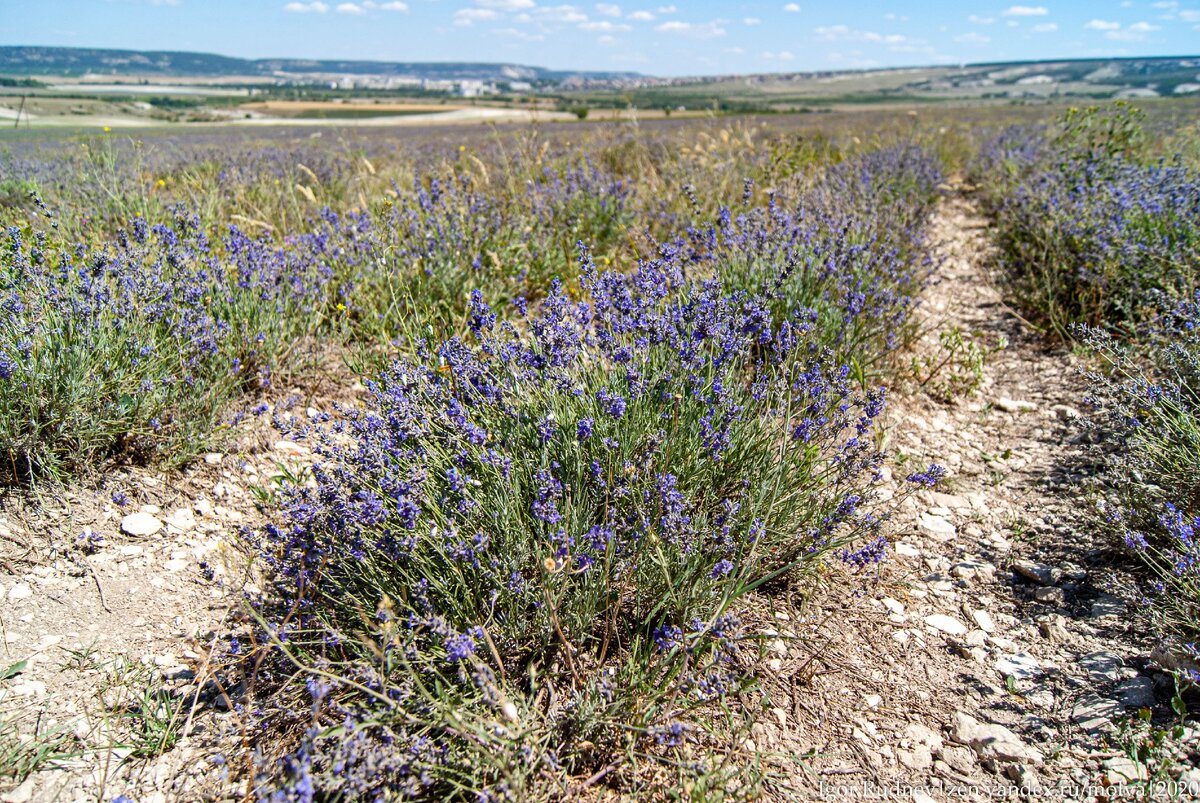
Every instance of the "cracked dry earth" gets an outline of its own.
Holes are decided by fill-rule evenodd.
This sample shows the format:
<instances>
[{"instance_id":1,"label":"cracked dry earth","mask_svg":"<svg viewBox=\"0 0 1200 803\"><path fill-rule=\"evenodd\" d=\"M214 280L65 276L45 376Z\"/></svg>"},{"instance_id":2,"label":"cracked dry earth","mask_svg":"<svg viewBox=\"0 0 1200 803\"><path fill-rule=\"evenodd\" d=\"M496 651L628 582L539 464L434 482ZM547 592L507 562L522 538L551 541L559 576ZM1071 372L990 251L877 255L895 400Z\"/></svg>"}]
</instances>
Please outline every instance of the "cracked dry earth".
<instances>
[{"instance_id":1,"label":"cracked dry earth","mask_svg":"<svg viewBox=\"0 0 1200 803\"><path fill-rule=\"evenodd\" d=\"M945 465L949 477L940 489L901 497L904 469L897 469L891 553L871 580L833 575L830 582L751 602L748 618L768 635L765 663L758 667L771 707L744 745L766 754L769 769L788 778L776 791L785 799L942 801L1012 799L1106 800L1143 771L1113 748L1120 718L1145 706L1165 717L1171 685L1150 640L1137 632L1126 601L1112 593L1113 561L1078 514L1084 463L1073 406L1083 395L1074 362L1065 352L1049 352L1002 303L988 279L986 223L967 195L948 191L932 225L940 268L922 306L923 327L930 332L918 349L937 349L937 331L953 325L1006 348L988 356L979 392L946 406L917 390L892 398L888 453L905 456L905 466ZM234 714L216 708L194 719L179 743L158 758L138 759L148 742L129 738L112 712L160 677L181 689L205 676L207 650L236 616L238 591L246 581L233 545L236 528L261 521L250 488L266 486L281 464L303 465L306 451L272 433L264 417L243 427L237 447L173 476L126 470L107 477L103 489L47 501L35 515L28 504L0 506L0 621L3 625L0 668L26 659L25 671L0 683L0 707L28 732L65 734L76 756L0 796L3 802L105 800L124 792L139 802L236 798L217 752L237 755L238 725ZM1200 789L1200 732L1191 728L1176 757L1182 789ZM73 544L85 528L105 538L89 555ZM124 508L109 501L114 490L129 495ZM299 404L293 414L315 415Z\"/></svg>"}]
</instances>

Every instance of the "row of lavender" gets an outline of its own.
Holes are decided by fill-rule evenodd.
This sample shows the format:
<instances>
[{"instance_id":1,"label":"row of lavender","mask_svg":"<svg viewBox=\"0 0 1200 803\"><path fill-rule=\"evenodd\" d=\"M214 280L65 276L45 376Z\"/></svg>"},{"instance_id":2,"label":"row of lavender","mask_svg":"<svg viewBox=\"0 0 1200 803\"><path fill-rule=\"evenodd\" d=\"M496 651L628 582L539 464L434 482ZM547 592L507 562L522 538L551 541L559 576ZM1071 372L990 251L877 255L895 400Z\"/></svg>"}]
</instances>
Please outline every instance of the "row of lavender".
<instances>
[{"instance_id":1,"label":"row of lavender","mask_svg":"<svg viewBox=\"0 0 1200 803\"><path fill-rule=\"evenodd\" d=\"M746 184L740 205L684 227L626 270L601 269L587 244L575 247L576 267L551 280L542 299L498 295L496 282L484 282L469 295L464 331L409 340L417 345L371 382L369 404L318 434L314 487L295 490L285 501L285 517L259 539L277 581L244 657L242 683L252 672L262 726L299 736L290 753L260 758L260 793L283 801L330 793L348 797L480 795L482 799L536 799L575 794L597 783L632 794L677 786L748 793L761 781L754 762L730 759L731 735L754 717L740 703L759 644L745 640L735 615L737 599L787 573L816 569L832 552L859 566L882 557L884 513L872 494L882 460L873 443L884 395L876 385L888 354L904 341L908 317L927 270L920 247L922 226L936 192L938 170L925 153L904 147L855 158L785 200ZM937 468L913 477L913 483L936 483Z\"/></svg>"},{"instance_id":2,"label":"row of lavender","mask_svg":"<svg viewBox=\"0 0 1200 803\"><path fill-rule=\"evenodd\" d=\"M1153 158L1139 111L1121 104L1103 109L1072 110L1051 129L1009 131L985 148L980 175L997 222L998 242L1014 300L1049 332L1072 339L1088 348L1095 360L1089 379L1090 424L1106 474L1097 501L1097 522L1148 569L1146 593L1163 637L1177 640L1195 656L1200 619L1200 175L1195 164Z\"/></svg>"},{"instance_id":3,"label":"row of lavender","mask_svg":"<svg viewBox=\"0 0 1200 803\"><path fill-rule=\"evenodd\" d=\"M443 330L464 326L467 288L478 283L492 296L512 301L545 294L564 242L584 238L605 249L633 219L624 184L582 164L531 181L522 196L503 203L458 181L429 177L409 191L395 190L378 212L314 213L307 230L281 236L253 235L235 223L214 221L180 205L163 207L153 225L138 216L119 225L109 239L103 231L77 243L59 227L59 213L42 206L8 227L0 256L0 377L5 392L0 398L0 474L13 483L82 472L113 459L149 460L166 465L180 464L220 441L231 403L269 391L276 372L298 369L298 344L311 350L315 339L383 342L428 325ZM76 219L90 196L71 198L66 213Z\"/></svg>"},{"instance_id":4,"label":"row of lavender","mask_svg":"<svg viewBox=\"0 0 1200 803\"><path fill-rule=\"evenodd\" d=\"M384 142L356 143L353 149L306 143L262 151L260 142L230 148L222 161L218 144L204 141L163 152L133 143L91 142L82 157L73 145L3 155L20 190L0 204L5 230L0 251L0 380L7 392L0 400L0 471L8 483L67 476L121 457L179 464L219 440L229 403L268 389L304 363L296 352L318 340L365 346L371 358L358 367L387 364L379 344L465 332L467 294L477 288L502 315L517 314L546 295L556 277L572 293L578 292L577 242L586 242L599 263L623 265L654 252L656 241L679 238L697 265L716 266L751 290L768 281L789 284L796 301L815 307L825 292L859 300L847 347L902 324L908 302L903 275L883 289L863 283L873 275L872 254L913 248L888 217L868 226L852 218L836 243L812 243L813 224L784 212L752 183L736 187L753 220L715 215L722 188L711 170L667 163L663 142L640 142L641 162L617 165L610 153L631 151L626 141L595 148L608 167L571 155L568 142L515 148L486 141L477 153L459 145L448 160L424 140L401 168L386 172ZM772 258L805 266L796 275L767 276L747 262L745 240L766 225L787 230ZM727 165L796 193L809 178L767 174L773 152L747 149L721 154ZM846 168L830 177L827 186L856 182L886 210L900 208ZM915 191L892 178L906 170L904 149L893 151L897 165L877 179L902 194ZM857 267L839 278L814 263L844 258ZM290 202L303 199L303 225L291 226ZM255 203L260 192L279 196L274 209ZM832 204L814 192L809 215ZM882 230L893 242L868 244ZM320 210L321 197L343 211ZM823 326L838 325L833 307ZM405 167L433 162L422 173Z\"/></svg>"},{"instance_id":5,"label":"row of lavender","mask_svg":"<svg viewBox=\"0 0 1200 803\"><path fill-rule=\"evenodd\" d=\"M704 162L666 198L662 186L681 177L665 146L641 147L636 175L611 156L632 149L619 142L596 158L468 152L408 181L369 182L361 171L339 181L343 212L313 210L300 230L280 231L288 217L237 213L234 222L204 206L148 205L146 217L96 223L114 234L79 246L57 221L75 213L69 185L58 187L59 213L35 209L10 228L0 262L0 441L10 482L67 476L120 458L180 463L220 437L231 410L269 396L307 348L332 348L365 373L368 400L311 429L289 430L318 454L311 482L286 491L276 525L247 536L274 582L253 607L255 625L231 640L224 682L254 726L258 794L278 801L416 795L530 799L568 795L599 784L630 793L690 784L699 794L754 790L758 763L730 759L731 735L754 719L744 700L759 642L744 636L735 614L739 597L796 572L815 571L833 554L855 567L874 564L886 550L877 437L891 355L912 335L910 316L929 269L921 235L941 178L935 159L911 144L802 162L746 147L721 171ZM936 483L940 468L911 475L914 487ZM383 156L355 155L373 180ZM730 170L745 170L730 203ZM714 137L707 155L737 143Z\"/></svg>"}]
</instances>

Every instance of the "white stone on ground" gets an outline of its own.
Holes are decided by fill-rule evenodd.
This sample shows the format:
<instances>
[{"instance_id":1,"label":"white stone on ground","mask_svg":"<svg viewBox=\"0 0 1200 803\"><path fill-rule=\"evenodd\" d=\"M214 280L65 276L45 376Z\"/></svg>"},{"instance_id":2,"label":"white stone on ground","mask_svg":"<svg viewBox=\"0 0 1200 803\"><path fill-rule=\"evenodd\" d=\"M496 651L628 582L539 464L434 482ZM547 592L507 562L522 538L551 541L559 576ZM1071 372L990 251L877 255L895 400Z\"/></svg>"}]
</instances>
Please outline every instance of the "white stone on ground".
<instances>
[{"instance_id":1,"label":"white stone on ground","mask_svg":"<svg viewBox=\"0 0 1200 803\"><path fill-rule=\"evenodd\" d=\"M120 525L122 532L132 536L143 537L154 535L162 529L163 525L161 521L149 513L137 512L123 517Z\"/></svg>"},{"instance_id":2,"label":"white stone on ground","mask_svg":"<svg viewBox=\"0 0 1200 803\"><path fill-rule=\"evenodd\" d=\"M994 758L1002 761L1040 764L1043 760L1042 753L1032 746L1026 744L1014 733L1003 725L981 722L962 712L955 712L951 728L951 739L972 749L982 758Z\"/></svg>"},{"instance_id":3,"label":"white stone on ground","mask_svg":"<svg viewBox=\"0 0 1200 803\"><path fill-rule=\"evenodd\" d=\"M960 621L950 616L943 614L932 614L924 618L925 623L937 630L953 636L963 636L967 631L967 627Z\"/></svg>"}]
</instances>

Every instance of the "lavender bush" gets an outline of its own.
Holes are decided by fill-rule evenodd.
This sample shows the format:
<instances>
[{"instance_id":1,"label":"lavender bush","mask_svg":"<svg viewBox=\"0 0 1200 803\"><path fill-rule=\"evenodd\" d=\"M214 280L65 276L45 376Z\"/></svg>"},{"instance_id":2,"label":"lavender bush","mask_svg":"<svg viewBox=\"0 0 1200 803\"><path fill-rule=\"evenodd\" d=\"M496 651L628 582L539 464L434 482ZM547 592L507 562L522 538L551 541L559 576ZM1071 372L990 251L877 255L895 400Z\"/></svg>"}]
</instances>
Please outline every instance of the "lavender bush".
<instances>
[{"instance_id":1,"label":"lavender bush","mask_svg":"<svg viewBox=\"0 0 1200 803\"><path fill-rule=\"evenodd\" d=\"M521 800L571 788L608 765L666 745L664 759L705 738L696 710L718 706L740 683L733 660L739 631L729 609L736 598L786 572L816 567L834 549L850 562L869 563L880 558L882 518L870 490L881 460L870 439L883 405L881 393L860 394L817 338L807 310L776 324L760 299L712 280L688 281L682 251L668 247L629 276L596 269L584 251L581 301L573 302L559 289L520 327L500 322L477 294L471 304L471 336L447 340L399 362L372 384L369 406L319 436L314 488L292 492L284 521L261 534L260 548L275 572L275 604L262 609L262 642L275 650L279 671L307 676L307 701L266 708L267 721L304 729L301 745L263 778L284 778L273 798L304 799L313 789L352 795L477 793ZM936 469L913 482L936 483Z\"/></svg>"},{"instance_id":2,"label":"lavender bush","mask_svg":"<svg viewBox=\"0 0 1200 803\"><path fill-rule=\"evenodd\" d=\"M986 146L980 173L994 218L1002 268L1013 300L1040 324L1062 337L1073 323L1135 325L1151 314L1159 294L1178 301L1196 289L1200 267L1200 178L1192 168L1166 162L1148 163L1138 159L1139 126L1125 106L1106 115L1067 115L1053 136L1027 130L1011 130Z\"/></svg>"},{"instance_id":3,"label":"lavender bush","mask_svg":"<svg viewBox=\"0 0 1200 803\"><path fill-rule=\"evenodd\" d=\"M393 187L394 202L389 201L375 214L325 215L320 230L297 240L313 257L334 268L339 287L339 299L353 322L355 338L387 343L399 335L431 327L441 335L466 332L466 301L472 289L479 289L496 308L533 303L545 296L554 280L577 287L574 244L582 238L606 255L620 246L620 237L633 222L628 185L585 164L560 171L547 169L513 193L505 188L490 188L468 173L452 173L446 178L423 176L407 193Z\"/></svg>"},{"instance_id":4,"label":"lavender bush","mask_svg":"<svg viewBox=\"0 0 1200 803\"><path fill-rule=\"evenodd\" d=\"M761 295L777 319L800 307L811 311L821 339L854 365L858 376L886 373L885 359L911 336L910 316L931 264L924 246L923 229L936 197L941 171L929 152L912 146L880 150L839 164L824 173L820 182L802 191L796 201L786 205L771 197L765 206L744 208L737 213L722 207L713 223L690 230L691 259L721 278L726 286Z\"/></svg>"},{"instance_id":5,"label":"lavender bush","mask_svg":"<svg viewBox=\"0 0 1200 803\"><path fill-rule=\"evenodd\" d=\"M196 217L180 212L171 226L153 226L137 219L115 241L99 247L67 246L56 234L9 228L0 260L0 472L10 483L94 468L98 461L133 456L175 465L210 444L225 405L241 393L268 387L278 358L319 308L328 274L319 265L247 237L232 226L221 241L209 240Z\"/></svg>"},{"instance_id":6,"label":"lavender bush","mask_svg":"<svg viewBox=\"0 0 1200 803\"><path fill-rule=\"evenodd\" d=\"M1123 544L1147 566L1154 615L1161 620L1163 631L1190 640L1200 637L1200 458L1200 301L1200 294L1157 317L1137 345L1122 344L1104 330L1085 329L1086 342L1102 360L1102 367L1091 374L1090 401L1096 412L1094 424L1102 437L1110 489L1103 507L1106 521Z\"/></svg>"}]
</instances>

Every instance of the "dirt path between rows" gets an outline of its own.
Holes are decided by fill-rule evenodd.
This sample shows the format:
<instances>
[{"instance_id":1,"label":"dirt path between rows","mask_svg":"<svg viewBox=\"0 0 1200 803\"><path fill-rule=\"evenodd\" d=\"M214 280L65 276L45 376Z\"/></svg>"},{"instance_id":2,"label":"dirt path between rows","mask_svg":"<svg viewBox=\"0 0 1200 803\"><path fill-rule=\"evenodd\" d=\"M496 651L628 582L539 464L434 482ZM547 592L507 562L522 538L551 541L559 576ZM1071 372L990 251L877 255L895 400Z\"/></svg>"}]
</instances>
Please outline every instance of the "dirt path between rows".
<instances>
[{"instance_id":1,"label":"dirt path between rows","mask_svg":"<svg viewBox=\"0 0 1200 803\"><path fill-rule=\"evenodd\" d=\"M920 311L925 336L917 353L938 349L938 333L955 326L984 344L1008 346L988 356L978 392L945 405L918 391L893 400L887 453L909 458L892 482L899 494L906 473L937 461L949 474L940 488L905 499L895 516L892 548L873 585L827 583L829 589L805 606L774 610L774 629L796 640L776 642L767 683L774 708L752 737L757 747L804 758L786 793L804 799L989 800L1014 798L1080 800L1102 799L1146 774L1122 752L1119 721L1143 706L1169 716L1170 680L1148 655L1150 641L1135 631L1124 600L1111 593L1114 558L1094 539L1082 513L1083 450L1076 410L1085 394L1071 355L1048 350L1004 303L990 279L987 223L972 200L956 187L941 203L930 228L940 266ZM1172 749L1194 793L1200 794L1200 732L1193 727Z\"/></svg>"}]
</instances>

